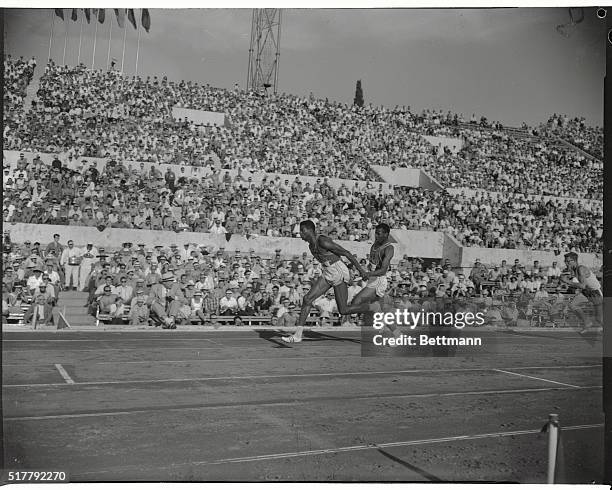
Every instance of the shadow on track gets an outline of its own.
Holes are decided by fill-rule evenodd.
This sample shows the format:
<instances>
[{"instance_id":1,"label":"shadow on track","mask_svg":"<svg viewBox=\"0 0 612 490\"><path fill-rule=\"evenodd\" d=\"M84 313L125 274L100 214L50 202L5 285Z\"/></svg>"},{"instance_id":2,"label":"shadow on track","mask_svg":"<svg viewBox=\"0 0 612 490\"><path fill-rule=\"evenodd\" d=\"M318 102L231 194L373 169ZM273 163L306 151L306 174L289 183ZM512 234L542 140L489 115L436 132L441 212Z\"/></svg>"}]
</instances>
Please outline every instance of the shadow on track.
<instances>
[{"instance_id":1,"label":"shadow on track","mask_svg":"<svg viewBox=\"0 0 612 490\"><path fill-rule=\"evenodd\" d=\"M380 448L377 448L377 451L386 457L399 464L411 470L425 478L430 481L435 482L443 482L443 480L430 473L407 462L399 458Z\"/></svg>"},{"instance_id":2,"label":"shadow on track","mask_svg":"<svg viewBox=\"0 0 612 490\"><path fill-rule=\"evenodd\" d=\"M340 337L319 332L304 330L303 335L303 341L308 342L331 341L349 342L358 344L362 343L360 339ZM279 337L291 335L292 334L281 330L255 330L259 337L271 343L275 344L276 348L291 348L290 345L281 341Z\"/></svg>"},{"instance_id":3,"label":"shadow on track","mask_svg":"<svg viewBox=\"0 0 612 490\"><path fill-rule=\"evenodd\" d=\"M275 344L275 348L287 348L291 349L290 345L281 341L280 338L278 341L275 337L281 338L282 336L291 335L279 330L254 330L260 338L272 343Z\"/></svg>"},{"instance_id":4,"label":"shadow on track","mask_svg":"<svg viewBox=\"0 0 612 490\"><path fill-rule=\"evenodd\" d=\"M336 341L349 342L358 344L362 344L360 339L340 337L319 332L305 330L303 333L303 339L310 341L323 341L327 340Z\"/></svg>"}]
</instances>

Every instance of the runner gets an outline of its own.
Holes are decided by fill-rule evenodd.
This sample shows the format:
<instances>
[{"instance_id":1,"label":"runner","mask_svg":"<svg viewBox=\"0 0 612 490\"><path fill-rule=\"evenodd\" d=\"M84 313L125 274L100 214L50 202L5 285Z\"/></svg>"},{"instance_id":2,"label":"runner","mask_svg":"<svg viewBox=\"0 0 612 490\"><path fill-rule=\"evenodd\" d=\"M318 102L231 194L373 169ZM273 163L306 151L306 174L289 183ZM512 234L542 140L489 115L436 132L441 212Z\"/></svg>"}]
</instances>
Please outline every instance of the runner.
<instances>
[{"instance_id":1,"label":"runner","mask_svg":"<svg viewBox=\"0 0 612 490\"><path fill-rule=\"evenodd\" d=\"M350 273L345 263L341 260L342 256L346 257L356 268L363 277L367 277L367 273L360 265L357 257L324 235L317 235L315 225L311 220L305 220L300 223L300 237L309 244L309 248L314 258L321 263L323 270L322 276L317 279L308 293L304 297L298 321L298 328L293 335L281 338L286 342L298 342L302 341L303 330L313 302L332 287L334 288L335 297L339 312L342 316L347 314L348 283L350 279Z\"/></svg>"},{"instance_id":2,"label":"runner","mask_svg":"<svg viewBox=\"0 0 612 490\"><path fill-rule=\"evenodd\" d=\"M576 314L581 320L584 327L580 333L584 333L590 330L593 326L593 322L590 315L586 314L582 306L589 302L592 306L599 324L603 329L603 297L600 284L596 277L586 266L578 264L578 255L574 252L565 253L565 263L569 272L578 282L575 282L566 275L561 275L560 280L566 284L581 291L571 300L568 308Z\"/></svg>"}]
</instances>

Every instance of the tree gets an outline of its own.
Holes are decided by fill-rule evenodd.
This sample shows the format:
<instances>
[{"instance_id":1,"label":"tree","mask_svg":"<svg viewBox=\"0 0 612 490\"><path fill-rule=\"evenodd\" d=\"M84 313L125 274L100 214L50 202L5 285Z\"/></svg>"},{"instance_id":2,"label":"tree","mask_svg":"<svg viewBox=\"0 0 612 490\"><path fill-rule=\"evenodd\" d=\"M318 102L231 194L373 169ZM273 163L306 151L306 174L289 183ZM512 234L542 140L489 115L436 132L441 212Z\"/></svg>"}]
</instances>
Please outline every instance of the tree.
<instances>
[{"instance_id":1,"label":"tree","mask_svg":"<svg viewBox=\"0 0 612 490\"><path fill-rule=\"evenodd\" d=\"M354 101L354 105L356 105L360 107L363 107L364 103L362 86L361 85L361 80L356 81L356 87Z\"/></svg>"}]
</instances>

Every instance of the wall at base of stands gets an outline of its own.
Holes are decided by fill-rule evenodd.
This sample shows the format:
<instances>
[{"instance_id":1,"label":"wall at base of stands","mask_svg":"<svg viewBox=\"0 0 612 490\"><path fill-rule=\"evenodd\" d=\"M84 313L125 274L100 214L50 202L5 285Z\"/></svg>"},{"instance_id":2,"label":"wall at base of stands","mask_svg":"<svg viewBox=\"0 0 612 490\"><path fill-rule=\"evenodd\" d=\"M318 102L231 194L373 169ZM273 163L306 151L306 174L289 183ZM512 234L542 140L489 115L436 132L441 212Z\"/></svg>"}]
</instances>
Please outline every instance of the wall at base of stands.
<instances>
[{"instance_id":1,"label":"wall at base of stands","mask_svg":"<svg viewBox=\"0 0 612 490\"><path fill-rule=\"evenodd\" d=\"M400 258L405 255L412 257L419 257L437 259L442 259L444 250L444 234L440 232L409 230L402 230L394 229L391 233L392 238L398 243L395 250L395 256Z\"/></svg>"},{"instance_id":2,"label":"wall at base of stands","mask_svg":"<svg viewBox=\"0 0 612 490\"><path fill-rule=\"evenodd\" d=\"M455 138L440 136L435 136L423 135L423 138L429 142L433 146L438 149L438 153L441 154L443 153L443 149L446 148L453 154L457 154L464 146L464 142L462 138Z\"/></svg>"},{"instance_id":3,"label":"wall at base of stands","mask_svg":"<svg viewBox=\"0 0 612 490\"><path fill-rule=\"evenodd\" d=\"M77 247L83 247L89 242L110 249L118 249L123 242L145 243L148 249L158 244L167 247L174 243L180 247L187 242L209 247L209 251L215 251L222 247L229 251L247 252L252 248L257 255L268 257L275 255L275 250L280 249L282 256L300 255L305 252L309 253L307 243L298 238L268 237L247 238L243 236L233 235L227 241L224 235L204 233L160 231L108 228L100 232L97 228L53 225L18 223L14 224L3 223L3 230L10 233L11 240L16 243L22 243L27 240L40 242L43 247L52 241L53 234L60 233L62 244L72 239ZM397 243L393 263L399 261L403 256L439 259L448 258L454 267L471 268L478 257L485 265L500 264L504 259L511 265L517 257L522 264L532 264L535 259L543 266L551 265L553 261L563 263L563 255L556 256L553 252L525 250L462 247L456 239L444 233L438 232L410 230L392 230L391 236ZM337 242L360 257L367 257L372 242L353 242L341 240ZM579 255L579 262L593 269L599 269L602 264L601 255L584 253Z\"/></svg>"},{"instance_id":4,"label":"wall at base of stands","mask_svg":"<svg viewBox=\"0 0 612 490\"><path fill-rule=\"evenodd\" d=\"M424 170L420 170L419 183L419 187L430 190L439 191L445 190L444 188L437 180Z\"/></svg>"},{"instance_id":5,"label":"wall at base of stands","mask_svg":"<svg viewBox=\"0 0 612 490\"><path fill-rule=\"evenodd\" d=\"M449 259L451 266L456 267L461 265L462 255L462 250L463 248L461 244L458 240L447 233L444 233L443 250L443 259Z\"/></svg>"},{"instance_id":6,"label":"wall at base of stands","mask_svg":"<svg viewBox=\"0 0 612 490\"><path fill-rule=\"evenodd\" d=\"M393 169L388 166L373 165L372 168L386 183L392 186L418 187L431 190L443 190L443 186L434 178L426 172L417 168L404 167Z\"/></svg>"},{"instance_id":7,"label":"wall at base of stands","mask_svg":"<svg viewBox=\"0 0 612 490\"><path fill-rule=\"evenodd\" d=\"M109 249L119 249L124 242L143 243L149 248L159 245L167 247L175 243L180 247L186 243L208 246L210 252L223 248L228 251L235 251L248 252L251 248L260 256L275 256L275 249L281 249L283 257L308 252L308 245L300 239L277 237L260 237L248 239L244 236L232 235L228 241L224 235L205 233L160 231L110 228L100 231L94 227L84 227L19 223L13 224L4 223L4 231L9 231L12 242L21 243L28 239L33 242L39 241L43 246L52 241L53 234L59 233L61 237L61 243L65 244L69 240L73 240L76 247L82 247L89 243ZM347 247L360 256L366 256L369 251L370 244L363 242L357 242L338 241L342 246Z\"/></svg>"},{"instance_id":8,"label":"wall at base of stands","mask_svg":"<svg viewBox=\"0 0 612 490\"><path fill-rule=\"evenodd\" d=\"M206 125L208 124L216 126L228 126L228 121L226 116L224 113L204 111L203 110L189 109L176 106L172 108L172 115L175 120L182 119L196 124L197 125Z\"/></svg>"},{"instance_id":9,"label":"wall at base of stands","mask_svg":"<svg viewBox=\"0 0 612 490\"><path fill-rule=\"evenodd\" d=\"M508 265L513 265L515 259L519 259L520 263L524 265L532 265L534 260L538 260L541 266L550 266L555 260L562 269L563 267L564 258L563 253L555 256L554 252L534 250L501 249L493 248L462 247L461 266L470 269L478 258L484 265L501 264L501 260L506 260ZM579 253L579 263L587 266L592 269L600 269L602 265L602 259L599 254L587 253Z\"/></svg>"},{"instance_id":10,"label":"wall at base of stands","mask_svg":"<svg viewBox=\"0 0 612 490\"><path fill-rule=\"evenodd\" d=\"M573 202L583 204L596 204L601 205L602 201L578 198L570 198L554 196L531 195L503 193L491 191L487 191L482 189L474 189L462 187L458 187L454 188L448 188L446 189L449 194L454 195L463 194L468 197L472 197L478 194L487 194L494 197L520 197L524 198L526 197L531 199L535 198L539 199L541 198L546 202L551 201L561 203Z\"/></svg>"},{"instance_id":11,"label":"wall at base of stands","mask_svg":"<svg viewBox=\"0 0 612 490\"><path fill-rule=\"evenodd\" d=\"M392 170L390 166L373 165L371 167L386 183L397 186L416 187L420 187L420 176L421 172L420 169L414 168L407 168L403 167Z\"/></svg>"}]
</instances>

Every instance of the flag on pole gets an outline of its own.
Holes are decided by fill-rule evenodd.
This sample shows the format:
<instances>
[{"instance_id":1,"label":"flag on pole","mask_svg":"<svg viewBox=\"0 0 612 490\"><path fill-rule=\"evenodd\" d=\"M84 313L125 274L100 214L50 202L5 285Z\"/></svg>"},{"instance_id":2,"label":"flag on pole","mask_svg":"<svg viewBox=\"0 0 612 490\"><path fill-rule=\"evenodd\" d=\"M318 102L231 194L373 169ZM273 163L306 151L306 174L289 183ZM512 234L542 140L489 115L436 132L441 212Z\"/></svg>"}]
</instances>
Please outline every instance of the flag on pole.
<instances>
[{"instance_id":1,"label":"flag on pole","mask_svg":"<svg viewBox=\"0 0 612 490\"><path fill-rule=\"evenodd\" d=\"M142 9L141 20L141 24L144 28L148 34L151 24L150 15L148 9Z\"/></svg>"},{"instance_id":2,"label":"flag on pole","mask_svg":"<svg viewBox=\"0 0 612 490\"><path fill-rule=\"evenodd\" d=\"M124 9L114 9L116 16L117 22L120 28L123 28L124 26L124 21L125 13Z\"/></svg>"},{"instance_id":3,"label":"flag on pole","mask_svg":"<svg viewBox=\"0 0 612 490\"><path fill-rule=\"evenodd\" d=\"M133 9L127 9L128 13L128 19L135 29L137 29L137 25Z\"/></svg>"},{"instance_id":4,"label":"flag on pole","mask_svg":"<svg viewBox=\"0 0 612 490\"><path fill-rule=\"evenodd\" d=\"M55 10L55 14L63 20L65 20L64 18L63 9L53 9Z\"/></svg>"},{"instance_id":5,"label":"flag on pole","mask_svg":"<svg viewBox=\"0 0 612 490\"><path fill-rule=\"evenodd\" d=\"M78 16L77 9L72 9L71 19L72 21L76 21L78 20Z\"/></svg>"},{"instance_id":6,"label":"flag on pole","mask_svg":"<svg viewBox=\"0 0 612 490\"><path fill-rule=\"evenodd\" d=\"M105 22L105 9L98 9L98 22L102 24L103 23Z\"/></svg>"},{"instance_id":7,"label":"flag on pole","mask_svg":"<svg viewBox=\"0 0 612 490\"><path fill-rule=\"evenodd\" d=\"M87 23L90 24L90 9L86 8L83 9Z\"/></svg>"}]
</instances>

